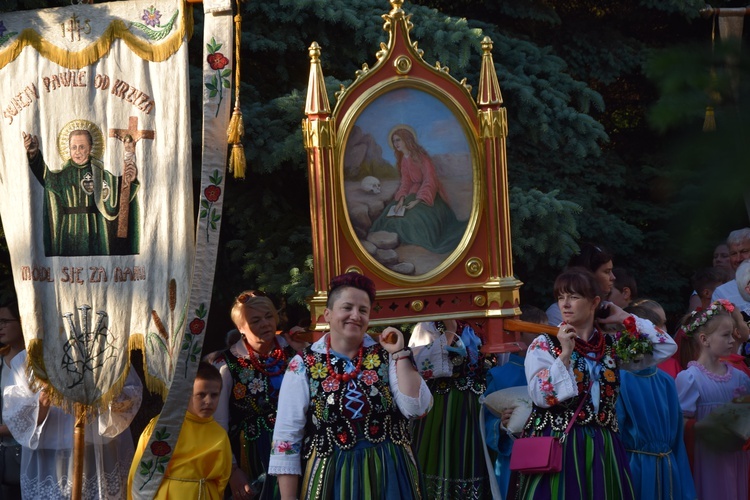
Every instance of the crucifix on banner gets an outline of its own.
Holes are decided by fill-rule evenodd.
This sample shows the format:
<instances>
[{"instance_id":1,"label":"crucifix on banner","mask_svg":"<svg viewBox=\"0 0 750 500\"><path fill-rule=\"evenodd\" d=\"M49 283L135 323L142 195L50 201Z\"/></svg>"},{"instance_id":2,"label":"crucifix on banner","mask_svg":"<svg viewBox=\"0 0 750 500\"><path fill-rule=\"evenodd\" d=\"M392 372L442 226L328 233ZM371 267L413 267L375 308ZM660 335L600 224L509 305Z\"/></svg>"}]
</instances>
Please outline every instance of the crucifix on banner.
<instances>
[{"instance_id":1,"label":"crucifix on banner","mask_svg":"<svg viewBox=\"0 0 750 500\"><path fill-rule=\"evenodd\" d=\"M138 117L131 116L129 119L129 124L127 129L109 129L109 137L119 139L123 144L125 149L123 171L123 177L124 181L121 185L120 189L119 214L117 232L117 238L127 238L128 234L129 206L130 199L131 181L136 178L137 169L135 161L135 147L137 142L142 139L154 140L156 133L152 130L138 130ZM132 171L132 176L128 174Z\"/></svg>"}]
</instances>

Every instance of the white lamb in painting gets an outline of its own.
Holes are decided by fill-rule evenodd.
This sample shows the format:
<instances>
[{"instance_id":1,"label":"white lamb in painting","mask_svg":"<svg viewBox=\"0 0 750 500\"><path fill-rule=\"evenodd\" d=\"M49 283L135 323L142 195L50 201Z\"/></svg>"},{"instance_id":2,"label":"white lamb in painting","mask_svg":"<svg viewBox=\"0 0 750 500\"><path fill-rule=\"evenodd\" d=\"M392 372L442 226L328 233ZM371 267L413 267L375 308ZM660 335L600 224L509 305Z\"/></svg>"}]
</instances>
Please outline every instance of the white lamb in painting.
<instances>
[{"instance_id":1,"label":"white lamb in painting","mask_svg":"<svg viewBox=\"0 0 750 500\"><path fill-rule=\"evenodd\" d=\"M371 176L365 176L361 181L361 187L363 191L374 194L381 194L381 181L375 177Z\"/></svg>"}]
</instances>

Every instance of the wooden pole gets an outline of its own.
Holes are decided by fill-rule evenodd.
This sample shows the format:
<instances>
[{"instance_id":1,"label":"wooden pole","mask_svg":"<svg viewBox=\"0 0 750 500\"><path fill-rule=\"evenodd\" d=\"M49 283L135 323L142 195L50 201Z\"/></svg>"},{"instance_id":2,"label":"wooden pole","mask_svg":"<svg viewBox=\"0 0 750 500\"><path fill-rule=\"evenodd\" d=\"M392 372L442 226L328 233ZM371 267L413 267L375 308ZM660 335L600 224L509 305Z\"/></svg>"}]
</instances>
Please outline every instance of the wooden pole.
<instances>
[{"instance_id":1,"label":"wooden pole","mask_svg":"<svg viewBox=\"0 0 750 500\"><path fill-rule=\"evenodd\" d=\"M707 6L699 11L700 15L704 17L708 17L713 15L736 16L743 16L750 15L750 6L746 7L732 8L714 8L709 5L705 5Z\"/></svg>"},{"instance_id":2,"label":"wooden pole","mask_svg":"<svg viewBox=\"0 0 750 500\"><path fill-rule=\"evenodd\" d=\"M85 413L83 405L76 403L75 408L76 424L75 422L73 441L73 471L71 496L72 500L82 500L83 473L85 442Z\"/></svg>"}]
</instances>

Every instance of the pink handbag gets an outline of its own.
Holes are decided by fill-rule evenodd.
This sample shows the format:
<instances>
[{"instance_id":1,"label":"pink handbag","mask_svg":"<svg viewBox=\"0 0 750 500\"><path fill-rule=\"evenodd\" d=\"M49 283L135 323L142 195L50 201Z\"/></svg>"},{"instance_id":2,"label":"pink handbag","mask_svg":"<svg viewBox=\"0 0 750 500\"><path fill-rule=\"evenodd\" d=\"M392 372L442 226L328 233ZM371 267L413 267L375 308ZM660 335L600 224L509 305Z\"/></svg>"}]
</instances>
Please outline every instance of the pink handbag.
<instances>
[{"instance_id":1,"label":"pink handbag","mask_svg":"<svg viewBox=\"0 0 750 500\"><path fill-rule=\"evenodd\" d=\"M510 470L526 474L555 473L562 471L562 445L573 425L588 396L588 390L570 420L561 438L550 436L534 436L516 439L513 445L510 461Z\"/></svg>"},{"instance_id":2,"label":"pink handbag","mask_svg":"<svg viewBox=\"0 0 750 500\"><path fill-rule=\"evenodd\" d=\"M554 472L560 472L562 468L562 444L559 438L548 436L519 438L514 442L510 462L510 470L517 471L527 474L532 474Z\"/></svg>"}]
</instances>

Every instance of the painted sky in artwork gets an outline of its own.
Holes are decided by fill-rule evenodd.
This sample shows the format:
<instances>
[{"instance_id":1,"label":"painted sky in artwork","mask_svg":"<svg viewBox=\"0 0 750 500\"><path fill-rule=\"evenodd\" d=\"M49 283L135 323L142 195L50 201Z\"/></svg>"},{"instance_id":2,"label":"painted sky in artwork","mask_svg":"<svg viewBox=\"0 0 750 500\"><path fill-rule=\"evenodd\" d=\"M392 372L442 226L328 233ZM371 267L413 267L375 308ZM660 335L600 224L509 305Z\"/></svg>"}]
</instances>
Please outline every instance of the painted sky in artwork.
<instances>
[{"instance_id":1,"label":"painted sky in artwork","mask_svg":"<svg viewBox=\"0 0 750 500\"><path fill-rule=\"evenodd\" d=\"M396 125L405 124L413 128L417 135L417 140L431 156L446 153L470 153L468 141L458 119L444 103L425 91L411 88L403 88L387 92L368 104L362 113L357 117L356 124L366 134L371 134L378 144L382 147L384 159L394 165L396 161L388 140L388 134Z\"/></svg>"}]
</instances>

